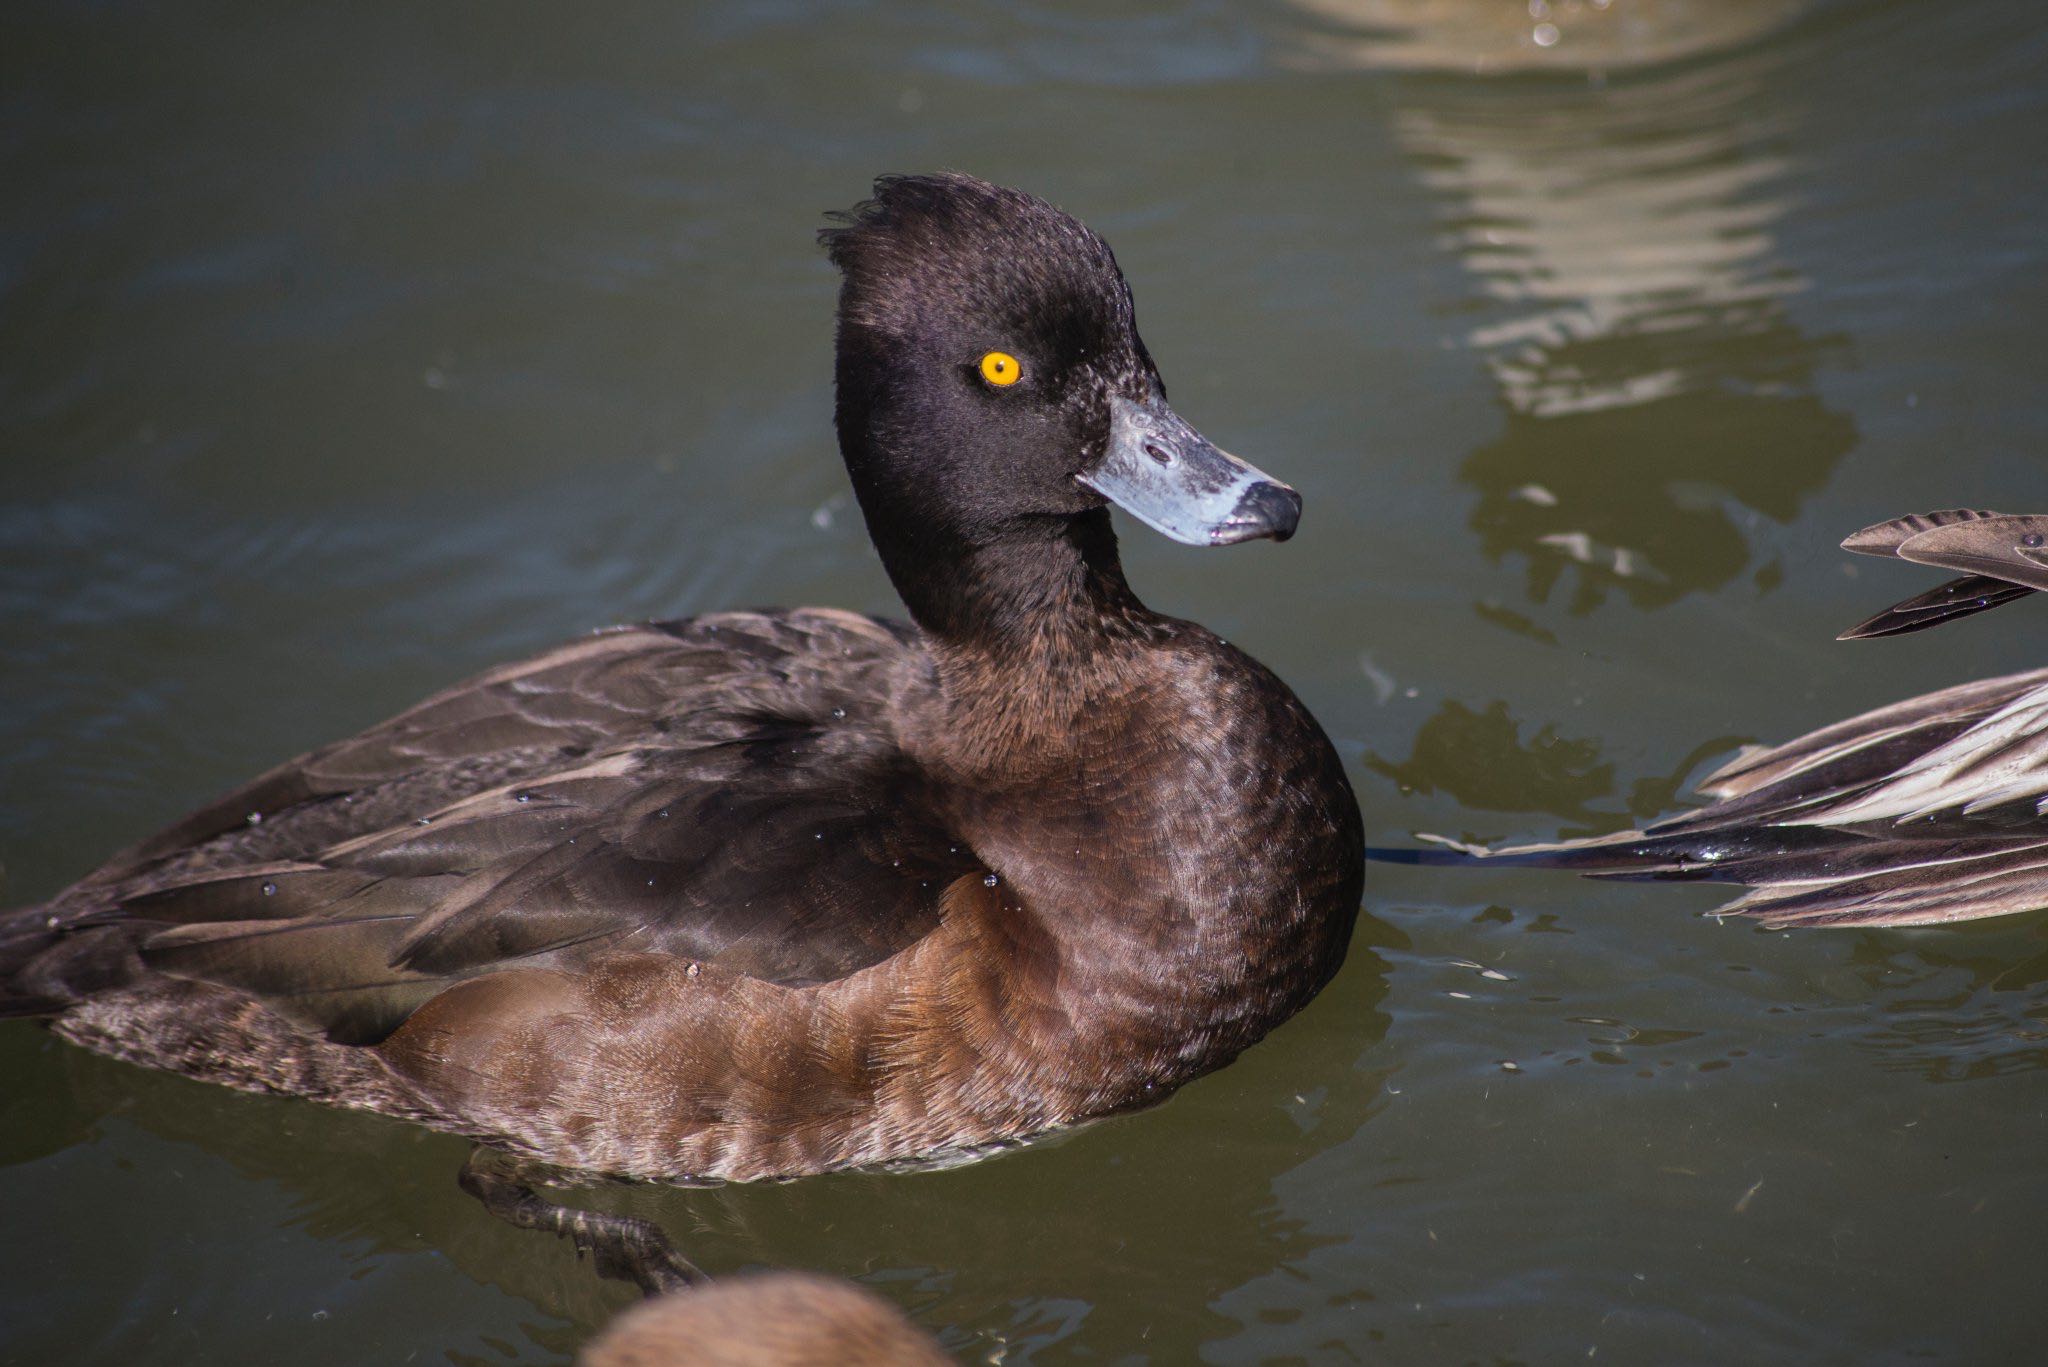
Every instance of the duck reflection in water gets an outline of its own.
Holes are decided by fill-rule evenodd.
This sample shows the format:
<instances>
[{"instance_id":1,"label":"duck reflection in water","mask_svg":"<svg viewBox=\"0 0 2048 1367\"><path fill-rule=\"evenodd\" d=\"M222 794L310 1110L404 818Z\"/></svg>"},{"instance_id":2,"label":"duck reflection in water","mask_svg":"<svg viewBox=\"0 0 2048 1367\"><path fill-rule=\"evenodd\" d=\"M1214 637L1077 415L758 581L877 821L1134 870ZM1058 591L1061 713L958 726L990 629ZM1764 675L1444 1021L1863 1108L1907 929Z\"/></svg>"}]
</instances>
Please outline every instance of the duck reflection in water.
<instances>
[{"instance_id":1,"label":"duck reflection in water","mask_svg":"<svg viewBox=\"0 0 2048 1367\"><path fill-rule=\"evenodd\" d=\"M1461 337L1493 375L1504 430L1465 458L1458 474L1479 491L1470 523L1488 557L1523 559L1528 597L1589 612L1617 593L1645 609L1725 586L1749 571L1768 589L1777 573L1751 543L1753 514L1788 523L1855 441L1854 423L1815 394L1814 371L1841 344L1803 334L1787 305L1809 282L1778 250L1775 227L1793 205L1791 136L1801 111L1785 67L1797 41L1757 44L1812 8L1806 1L1560 0L1527 6L1483 0L1293 0L1318 23L1296 43L1297 60L1310 67L1391 70L1396 134L1442 202L1446 241L1479 287L1478 320ZM1543 627L1497 607L1484 613L1506 629L1541 635Z\"/></svg>"}]
</instances>

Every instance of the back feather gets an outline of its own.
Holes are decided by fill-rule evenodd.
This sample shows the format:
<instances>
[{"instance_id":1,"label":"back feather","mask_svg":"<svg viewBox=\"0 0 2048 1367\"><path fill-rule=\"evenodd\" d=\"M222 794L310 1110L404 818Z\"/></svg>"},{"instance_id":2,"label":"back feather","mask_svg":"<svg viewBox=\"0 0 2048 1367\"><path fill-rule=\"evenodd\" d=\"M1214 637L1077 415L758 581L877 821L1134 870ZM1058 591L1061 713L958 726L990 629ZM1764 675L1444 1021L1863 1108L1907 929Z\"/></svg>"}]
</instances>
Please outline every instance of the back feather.
<instances>
[{"instance_id":1,"label":"back feather","mask_svg":"<svg viewBox=\"0 0 2048 1367\"><path fill-rule=\"evenodd\" d=\"M44 907L0 917L0 1011L43 1012L152 974L236 987L339 1043L380 1041L423 1002L460 980L515 967L578 968L608 950L658 951L784 986L834 980L903 950L937 925L939 893L980 865L950 845L920 781L897 752L884 700L922 684L915 634L848 613L805 610L776 614L732 613L607 632L481 676L366 732L286 764L122 855Z\"/></svg>"}]
</instances>

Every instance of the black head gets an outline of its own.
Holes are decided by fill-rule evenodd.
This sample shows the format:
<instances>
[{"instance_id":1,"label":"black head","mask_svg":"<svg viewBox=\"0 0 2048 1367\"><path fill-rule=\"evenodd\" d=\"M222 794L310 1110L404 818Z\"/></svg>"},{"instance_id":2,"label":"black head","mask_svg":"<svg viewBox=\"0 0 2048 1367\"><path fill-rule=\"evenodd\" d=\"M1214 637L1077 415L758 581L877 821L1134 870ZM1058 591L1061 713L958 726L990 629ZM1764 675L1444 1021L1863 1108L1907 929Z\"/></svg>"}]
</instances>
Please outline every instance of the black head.
<instances>
[{"instance_id":1,"label":"black head","mask_svg":"<svg viewBox=\"0 0 2048 1367\"><path fill-rule=\"evenodd\" d=\"M1077 220L1032 196L958 174L883 177L871 198L819 234L843 276L837 335L837 420L842 450L871 530L901 588L904 556L945 557L973 547L1061 538L1112 499L1171 536L1204 544L1292 533L1299 498L1206 442L1166 407L1163 386L1136 329L1131 294L1107 244Z\"/></svg>"},{"instance_id":2,"label":"black head","mask_svg":"<svg viewBox=\"0 0 2048 1367\"><path fill-rule=\"evenodd\" d=\"M1103 502L1074 478L1100 454L1108 433L1110 393L1141 399L1159 383L1136 329L1130 292L1107 244L1078 221L1031 196L962 175L883 177L872 198L819 235L843 275L837 338L838 418L842 444L865 507L878 494L930 527L950 526L978 538L1020 518L1066 517Z\"/></svg>"}]
</instances>

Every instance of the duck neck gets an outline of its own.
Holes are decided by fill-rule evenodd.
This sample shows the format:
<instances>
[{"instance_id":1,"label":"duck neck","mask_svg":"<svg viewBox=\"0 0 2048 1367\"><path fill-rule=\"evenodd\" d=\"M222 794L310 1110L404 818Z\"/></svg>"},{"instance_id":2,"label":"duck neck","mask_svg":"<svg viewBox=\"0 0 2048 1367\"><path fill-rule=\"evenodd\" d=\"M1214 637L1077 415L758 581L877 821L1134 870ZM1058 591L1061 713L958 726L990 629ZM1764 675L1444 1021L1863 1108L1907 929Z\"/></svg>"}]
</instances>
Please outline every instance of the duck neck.
<instances>
[{"instance_id":1,"label":"duck neck","mask_svg":"<svg viewBox=\"0 0 2048 1367\"><path fill-rule=\"evenodd\" d=\"M966 537L927 527L901 539L876 526L875 538L893 582L928 641L955 726L983 755L1066 736L1077 713L1107 690L1122 686L1134 649L1158 620L1133 594L1124 578L1106 508L1067 517L1008 526L997 536Z\"/></svg>"}]
</instances>

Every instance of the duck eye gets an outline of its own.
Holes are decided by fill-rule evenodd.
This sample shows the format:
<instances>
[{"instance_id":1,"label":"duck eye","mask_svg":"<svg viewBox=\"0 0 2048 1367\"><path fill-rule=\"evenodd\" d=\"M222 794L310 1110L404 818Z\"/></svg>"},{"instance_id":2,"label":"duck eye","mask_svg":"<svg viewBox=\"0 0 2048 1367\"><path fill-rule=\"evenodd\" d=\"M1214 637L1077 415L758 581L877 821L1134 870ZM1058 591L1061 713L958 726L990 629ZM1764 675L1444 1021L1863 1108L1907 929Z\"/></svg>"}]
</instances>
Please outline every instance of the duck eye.
<instances>
[{"instance_id":1,"label":"duck eye","mask_svg":"<svg viewBox=\"0 0 2048 1367\"><path fill-rule=\"evenodd\" d=\"M1021 364L1013 355L999 350L986 353L981 359L979 365L980 374L989 384L999 387L1007 387L1017 382L1021 377Z\"/></svg>"}]
</instances>

